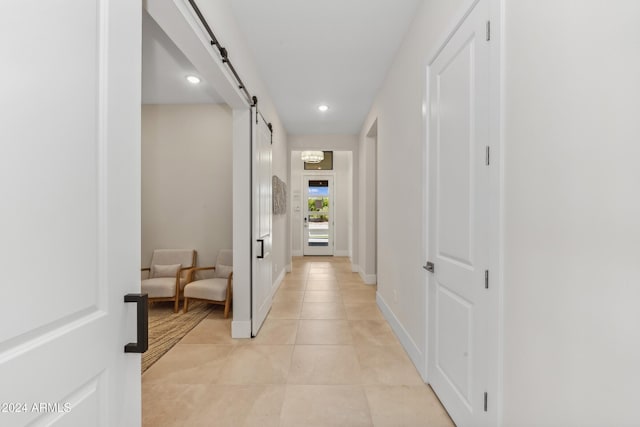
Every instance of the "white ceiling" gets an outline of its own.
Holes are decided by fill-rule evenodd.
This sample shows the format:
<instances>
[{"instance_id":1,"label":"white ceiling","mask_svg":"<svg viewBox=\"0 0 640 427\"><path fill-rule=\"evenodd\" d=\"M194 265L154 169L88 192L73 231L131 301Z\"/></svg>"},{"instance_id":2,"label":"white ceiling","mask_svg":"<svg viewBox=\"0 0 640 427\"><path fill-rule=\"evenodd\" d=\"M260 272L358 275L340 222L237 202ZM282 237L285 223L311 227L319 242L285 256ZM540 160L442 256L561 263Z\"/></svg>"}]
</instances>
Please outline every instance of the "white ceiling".
<instances>
[{"instance_id":1,"label":"white ceiling","mask_svg":"<svg viewBox=\"0 0 640 427\"><path fill-rule=\"evenodd\" d=\"M200 76L196 69L147 12L143 10L142 27L142 104L182 104L223 103L223 99L218 95L213 87L204 80L198 85L193 85L187 82L185 78L188 75Z\"/></svg>"},{"instance_id":2,"label":"white ceiling","mask_svg":"<svg viewBox=\"0 0 640 427\"><path fill-rule=\"evenodd\" d=\"M232 4L238 23L248 42L260 73L268 88L289 134L357 134L403 38L421 0L232 0ZM329 104L330 110L321 114L316 107L323 103Z\"/></svg>"},{"instance_id":3,"label":"white ceiling","mask_svg":"<svg viewBox=\"0 0 640 427\"><path fill-rule=\"evenodd\" d=\"M261 0L233 0L231 3L240 28L246 38L261 75L267 86L288 132L293 135L316 134L357 134L421 0ZM142 60L142 103L151 104L219 103L225 102L205 80L194 86L184 79L189 74L199 75L195 68L152 18L143 9ZM316 106L325 103L331 108L327 113L320 113Z\"/></svg>"}]
</instances>

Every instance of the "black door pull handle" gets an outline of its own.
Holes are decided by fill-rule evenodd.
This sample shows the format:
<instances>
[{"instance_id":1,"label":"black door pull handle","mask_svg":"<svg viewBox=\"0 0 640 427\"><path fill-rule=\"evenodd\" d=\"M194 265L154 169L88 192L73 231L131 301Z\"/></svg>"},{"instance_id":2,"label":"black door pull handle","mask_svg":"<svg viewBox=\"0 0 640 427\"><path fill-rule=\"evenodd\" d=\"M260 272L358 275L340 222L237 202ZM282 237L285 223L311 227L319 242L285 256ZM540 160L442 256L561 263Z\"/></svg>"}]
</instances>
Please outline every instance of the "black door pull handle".
<instances>
[{"instance_id":1,"label":"black door pull handle","mask_svg":"<svg viewBox=\"0 0 640 427\"><path fill-rule=\"evenodd\" d=\"M261 245L261 250L260 255L257 256L258 259L263 259L264 257L264 239L257 239L257 243L258 241Z\"/></svg>"},{"instance_id":2,"label":"black door pull handle","mask_svg":"<svg viewBox=\"0 0 640 427\"><path fill-rule=\"evenodd\" d=\"M143 353L147 351L148 347L148 294L128 294L124 296L124 303L133 302L137 304L137 342L126 344L124 348L125 353Z\"/></svg>"}]
</instances>

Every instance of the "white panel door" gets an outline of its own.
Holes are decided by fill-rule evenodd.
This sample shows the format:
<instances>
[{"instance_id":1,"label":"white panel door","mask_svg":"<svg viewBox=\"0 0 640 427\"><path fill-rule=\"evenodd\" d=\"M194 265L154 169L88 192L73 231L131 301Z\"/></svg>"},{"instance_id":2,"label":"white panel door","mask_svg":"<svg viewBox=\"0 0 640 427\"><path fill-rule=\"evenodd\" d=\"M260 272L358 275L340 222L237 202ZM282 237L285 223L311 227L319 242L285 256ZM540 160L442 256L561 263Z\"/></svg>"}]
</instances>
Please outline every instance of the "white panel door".
<instances>
[{"instance_id":1,"label":"white panel door","mask_svg":"<svg viewBox=\"0 0 640 427\"><path fill-rule=\"evenodd\" d=\"M303 251L304 255L334 255L334 196L333 176L307 175L303 177L303 189L304 193L303 208Z\"/></svg>"},{"instance_id":2,"label":"white panel door","mask_svg":"<svg viewBox=\"0 0 640 427\"><path fill-rule=\"evenodd\" d=\"M0 2L0 122L0 253L1 287L5 302L0 312L0 426L48 425L71 426L132 426L140 424L140 354L123 353L125 344L136 340L135 305L124 303L124 294L140 291L140 124L141 4L130 0L70 0L50 1L25 0Z\"/></svg>"},{"instance_id":3,"label":"white panel door","mask_svg":"<svg viewBox=\"0 0 640 427\"><path fill-rule=\"evenodd\" d=\"M252 108L253 184L252 218L253 222L253 260L251 297L252 301L252 336L256 336L272 305L272 165L271 132L256 108Z\"/></svg>"},{"instance_id":4,"label":"white panel door","mask_svg":"<svg viewBox=\"0 0 640 427\"><path fill-rule=\"evenodd\" d=\"M430 384L458 426L486 426L489 419L484 409L488 367L487 322L488 293L485 287L485 271L488 267L489 255L488 233L489 181L489 168L486 163L486 148L489 144L489 50L486 38L486 25L488 18L488 1L481 0L430 65L428 76L428 99L430 107L428 126L429 152L429 256L435 267L429 279L429 357L428 376Z\"/></svg>"}]
</instances>

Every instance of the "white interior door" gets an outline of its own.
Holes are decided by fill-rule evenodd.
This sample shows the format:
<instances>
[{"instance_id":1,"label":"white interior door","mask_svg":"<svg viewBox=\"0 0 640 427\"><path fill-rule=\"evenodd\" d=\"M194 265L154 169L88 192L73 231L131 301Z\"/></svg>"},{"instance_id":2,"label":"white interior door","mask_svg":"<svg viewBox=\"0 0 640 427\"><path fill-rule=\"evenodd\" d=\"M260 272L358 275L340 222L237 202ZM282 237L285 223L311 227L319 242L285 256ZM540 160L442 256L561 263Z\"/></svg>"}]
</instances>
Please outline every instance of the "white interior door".
<instances>
[{"instance_id":1,"label":"white interior door","mask_svg":"<svg viewBox=\"0 0 640 427\"><path fill-rule=\"evenodd\" d=\"M304 255L334 255L334 198L333 176L309 175L303 176L303 217L302 221L303 225L303 251Z\"/></svg>"},{"instance_id":2,"label":"white interior door","mask_svg":"<svg viewBox=\"0 0 640 427\"><path fill-rule=\"evenodd\" d=\"M128 0L65 0L53 2L26 0L0 3L0 50L2 58L0 95L0 201L0 253L1 287L5 300L0 315L0 425L131 426L140 424L140 354L124 353L124 345L136 340L135 305L124 303L124 294L140 291L140 125L141 3Z\"/></svg>"},{"instance_id":3,"label":"white interior door","mask_svg":"<svg viewBox=\"0 0 640 427\"><path fill-rule=\"evenodd\" d=\"M428 377L430 383L458 427L489 425L489 417L485 411L485 395L487 391L488 353L488 292L485 286L485 272L488 268L489 256L488 232L489 224L489 171L486 148L489 144L489 49L486 37L486 26L488 18L488 1L481 0L430 65L428 77L428 97L430 107L428 129L429 149L429 255L434 270L429 279L429 357Z\"/></svg>"},{"instance_id":4,"label":"white interior door","mask_svg":"<svg viewBox=\"0 0 640 427\"><path fill-rule=\"evenodd\" d=\"M272 305L272 168L271 132L256 108L252 108L253 185L253 200L252 207L253 229L253 250L252 289L251 293L252 305L252 336L256 336Z\"/></svg>"}]
</instances>

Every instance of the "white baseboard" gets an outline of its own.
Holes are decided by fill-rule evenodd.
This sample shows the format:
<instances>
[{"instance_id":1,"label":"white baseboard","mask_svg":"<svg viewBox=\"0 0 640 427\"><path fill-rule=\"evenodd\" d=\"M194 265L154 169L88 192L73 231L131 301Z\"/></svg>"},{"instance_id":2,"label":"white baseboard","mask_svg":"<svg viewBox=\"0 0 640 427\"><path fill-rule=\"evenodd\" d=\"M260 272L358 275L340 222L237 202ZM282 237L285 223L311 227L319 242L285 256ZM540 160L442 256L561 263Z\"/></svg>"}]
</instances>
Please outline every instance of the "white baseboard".
<instances>
[{"instance_id":1,"label":"white baseboard","mask_svg":"<svg viewBox=\"0 0 640 427\"><path fill-rule=\"evenodd\" d=\"M279 275L274 282L273 282L271 291L272 293L272 297L274 296L277 291L283 280L286 273L285 269L283 269L280 273Z\"/></svg>"},{"instance_id":2,"label":"white baseboard","mask_svg":"<svg viewBox=\"0 0 640 427\"><path fill-rule=\"evenodd\" d=\"M366 274L362 271L357 271L364 282L366 284L372 285L377 283L377 276L374 274Z\"/></svg>"},{"instance_id":3,"label":"white baseboard","mask_svg":"<svg viewBox=\"0 0 640 427\"><path fill-rule=\"evenodd\" d=\"M335 250L334 252L334 256L343 257L347 257L351 258L352 256L352 252L348 250ZM305 253L301 250L293 250L292 253L292 257L303 257Z\"/></svg>"},{"instance_id":4,"label":"white baseboard","mask_svg":"<svg viewBox=\"0 0 640 427\"><path fill-rule=\"evenodd\" d=\"M231 334L232 338L251 338L251 321L232 321L232 327Z\"/></svg>"},{"instance_id":5,"label":"white baseboard","mask_svg":"<svg viewBox=\"0 0 640 427\"><path fill-rule=\"evenodd\" d=\"M251 338L251 321L232 321L232 327L231 334L232 338ZM284 278L286 273L285 269L286 270L290 271L291 266L290 264L286 266L286 268L281 270L279 275L273 283L271 288L272 296L276 293Z\"/></svg>"},{"instance_id":6,"label":"white baseboard","mask_svg":"<svg viewBox=\"0 0 640 427\"><path fill-rule=\"evenodd\" d=\"M292 266L291 264L287 264L285 267L285 271L288 273L292 271Z\"/></svg>"},{"instance_id":7,"label":"white baseboard","mask_svg":"<svg viewBox=\"0 0 640 427\"><path fill-rule=\"evenodd\" d=\"M357 264L353 264L353 261L352 263L352 272L357 273L359 272L359 266Z\"/></svg>"},{"instance_id":8,"label":"white baseboard","mask_svg":"<svg viewBox=\"0 0 640 427\"><path fill-rule=\"evenodd\" d=\"M382 296L378 293L376 293L376 302L382 313L385 318L398 338L401 344L409 356L424 381L426 382L425 361L424 352L420 350L407 331L400 322Z\"/></svg>"}]
</instances>

